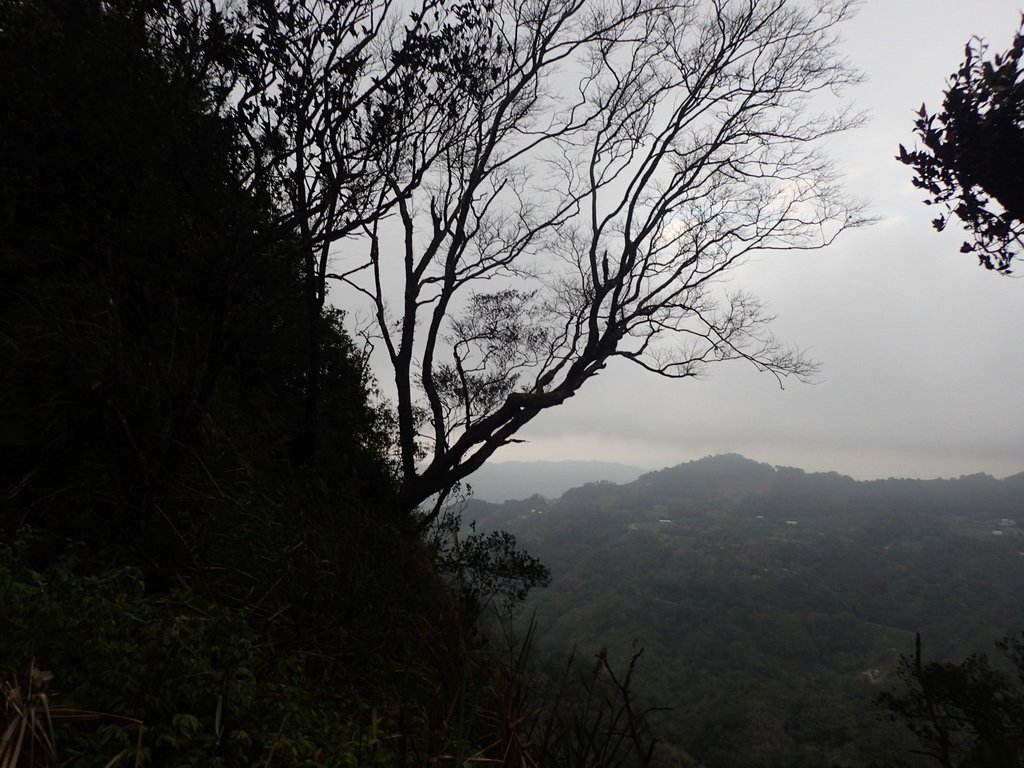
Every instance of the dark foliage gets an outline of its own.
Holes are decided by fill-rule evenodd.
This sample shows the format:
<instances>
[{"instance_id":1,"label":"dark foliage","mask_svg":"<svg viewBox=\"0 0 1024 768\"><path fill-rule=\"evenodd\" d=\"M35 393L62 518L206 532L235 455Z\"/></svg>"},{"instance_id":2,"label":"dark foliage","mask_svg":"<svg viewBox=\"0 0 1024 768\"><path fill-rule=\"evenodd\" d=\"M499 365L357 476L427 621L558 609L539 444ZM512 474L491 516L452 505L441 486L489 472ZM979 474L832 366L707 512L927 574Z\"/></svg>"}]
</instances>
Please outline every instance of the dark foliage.
<instances>
[{"instance_id":1,"label":"dark foliage","mask_svg":"<svg viewBox=\"0 0 1024 768\"><path fill-rule=\"evenodd\" d=\"M23 564L44 573L62 560L75 541L78 577L134 566L148 602L186 588L186 601L209 601L232 614L223 632L242 625L286 664L298 663L311 689L366 683L365 655L386 650L399 660L425 621L436 623L446 600L419 543L401 537L395 525L387 414L368 405L369 379L335 312L320 315L325 449L316 465L292 463L292 446L303 428L306 320L300 269L280 237L265 245L276 192L241 184L243 153L232 124L210 109L207 89L155 34L165 7L126 3L3 3L0 23L1 98L8 109L0 140L4 173L0 193L0 499L0 522L7 538L26 525L35 530ZM42 665L53 642L89 645L86 637L43 622L26 622L6 634L7 651L35 652ZM2 661L20 670L24 661L8 654ZM145 654L144 638L123 652ZM150 677L169 685L164 672L149 670ZM102 670L106 662L96 656L87 662Z\"/></svg>"},{"instance_id":2,"label":"dark foliage","mask_svg":"<svg viewBox=\"0 0 1024 768\"><path fill-rule=\"evenodd\" d=\"M542 646L562 651L578 640L624 654L637 639L647 650L633 689L644 700L673 708L651 717L662 740L657 765L678 765L680 759L713 768L862 766L907 755L915 740L901 725L883 719L874 699L890 684L900 656L920 628L939 658L958 659L1019 625L1024 601L1018 589L1023 535L1019 523L1024 475L999 480L983 475L932 481L890 479L863 483L835 473L811 473L749 461L738 456L717 456L645 475L631 484L589 484L546 502L536 498L497 505L472 502L465 517L477 519L479 530L505 529L551 566L551 586L528 599L544 629Z\"/></svg>"},{"instance_id":3,"label":"dark foliage","mask_svg":"<svg viewBox=\"0 0 1024 768\"><path fill-rule=\"evenodd\" d=\"M500 750L517 732L524 713L507 708L510 675L501 655L479 635L474 620L494 595L515 603L547 574L508 534L469 535L452 550L413 533L400 507L389 410L377 405L364 357L343 329L343 313L326 307L310 234L294 202L270 133L256 140L238 113L226 108L232 80L261 65L252 43L210 4L111 0L0 2L0 343L0 765L421 765L469 754L512 765ZM252 3L252 11L269 14L287 38L288 14L314 4Z\"/></svg>"},{"instance_id":4,"label":"dark foliage","mask_svg":"<svg viewBox=\"0 0 1024 768\"><path fill-rule=\"evenodd\" d=\"M920 638L918 633L914 655L901 657L898 669L901 687L881 694L878 701L887 708L892 719L905 724L920 741L920 748L914 752L930 758L944 768L1013 768L1024 764L1024 690L1020 687L1024 679L1024 634L1004 638L996 644L1010 667L995 665L983 654L973 654L958 663L939 661L923 662Z\"/></svg>"},{"instance_id":5,"label":"dark foliage","mask_svg":"<svg viewBox=\"0 0 1024 768\"><path fill-rule=\"evenodd\" d=\"M478 531L474 520L464 527L462 516L464 502L449 507L428 530L428 541L434 553L434 558L440 571L449 581L454 597L458 600L464 621L471 627L486 609L494 607L500 616L510 618L525 599L530 590L540 586L547 586L550 581L550 571L541 561L519 548L517 540L510 532L502 530Z\"/></svg>"},{"instance_id":6,"label":"dark foliage","mask_svg":"<svg viewBox=\"0 0 1024 768\"><path fill-rule=\"evenodd\" d=\"M368 379L336 315L324 314L321 352L332 449L322 460L332 470L328 488L316 468L292 466L291 445L301 431L305 322L299 270L286 249L261 246L267 220L273 215L272 190L254 194L238 182L240 150L231 124L206 109L204 85L167 60L138 5L126 4L7 3L3 23L4 103L13 106L3 132L2 238L0 404L4 529L10 533L22 524L85 543L96 551L142 567L152 587L173 584L185 570L211 588L248 593L255 581L289 583L263 561L289 565L267 552L292 552L298 560L357 560L322 551L354 537L369 508L375 517L392 507L386 414L367 405ZM332 514L317 512L329 495Z\"/></svg>"},{"instance_id":7,"label":"dark foliage","mask_svg":"<svg viewBox=\"0 0 1024 768\"><path fill-rule=\"evenodd\" d=\"M965 242L960 251L976 254L982 266L1009 274L1013 258L1020 252L1024 230L1024 83L1020 79L1020 63L1024 50L1024 27L1008 51L987 58L988 47L977 38L966 45L964 61L952 76L939 113L929 114L923 104L914 127L925 148L909 152L901 145L897 159L915 169L914 185L928 192L927 204L941 204L949 211L932 220L936 230L944 230L952 213L974 236L973 242Z\"/></svg>"}]
</instances>

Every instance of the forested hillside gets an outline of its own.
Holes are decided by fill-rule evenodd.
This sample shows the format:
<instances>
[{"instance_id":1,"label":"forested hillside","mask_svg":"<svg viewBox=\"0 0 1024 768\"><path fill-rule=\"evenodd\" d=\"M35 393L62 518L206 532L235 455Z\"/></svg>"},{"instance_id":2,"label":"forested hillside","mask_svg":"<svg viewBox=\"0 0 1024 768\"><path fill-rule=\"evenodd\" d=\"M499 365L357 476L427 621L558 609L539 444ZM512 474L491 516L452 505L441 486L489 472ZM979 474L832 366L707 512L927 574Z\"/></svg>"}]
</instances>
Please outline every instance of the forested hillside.
<instances>
[{"instance_id":1,"label":"forested hillside","mask_svg":"<svg viewBox=\"0 0 1024 768\"><path fill-rule=\"evenodd\" d=\"M1021 630L1024 602L1019 586L1024 568L1024 474L999 481L983 475L950 480L889 480L861 483L837 474L813 474L723 455L648 474L628 485L590 484L551 501L538 497L502 505L472 504L467 518L509 529L552 567L552 585L532 598L546 648L562 650L569 647L628 649L634 641L645 648L637 690L645 702L673 708L657 721L669 744L708 766L807 766L889 764L918 746L901 723L885 722L886 709L874 700L895 684L899 656L913 653L915 633L920 632L927 657L957 659L977 651L993 651L993 641Z\"/></svg>"},{"instance_id":2,"label":"forested hillside","mask_svg":"<svg viewBox=\"0 0 1024 768\"><path fill-rule=\"evenodd\" d=\"M5 695L4 765L243 764L276 756L284 764L372 760L381 737L405 718L426 718L452 690L437 659L455 658L460 629L444 619L453 608L421 543L401 537L394 521L394 481L388 457L388 417L366 399L372 384L334 312L317 313L325 365L320 409L321 451L300 457L308 312L302 301L301 274L287 239L272 237L276 191L246 189L240 180L244 160L230 124L213 113L202 83L160 41L153 19L135 4L4 2L0 19L0 99L4 105L0 195L0 523L0 655ZM425 726L417 749L433 749ZM367 726L369 709L376 708L377 732Z\"/></svg>"},{"instance_id":3,"label":"forested hillside","mask_svg":"<svg viewBox=\"0 0 1024 768\"><path fill-rule=\"evenodd\" d=\"M223 106L235 61L215 22L172 3L0 1L0 478L0 764L6 766L225 765L420 765L507 752L521 725L547 723L524 695L521 709L497 706L510 687L508 663L476 630L479 578L523 591L546 578L543 567L517 549L511 537L469 539L476 571L466 574L461 552L399 512L391 413L376 400L363 357L342 327L342 314L309 297L303 235L288 210L285 178L255 173L263 164Z\"/></svg>"}]
</instances>

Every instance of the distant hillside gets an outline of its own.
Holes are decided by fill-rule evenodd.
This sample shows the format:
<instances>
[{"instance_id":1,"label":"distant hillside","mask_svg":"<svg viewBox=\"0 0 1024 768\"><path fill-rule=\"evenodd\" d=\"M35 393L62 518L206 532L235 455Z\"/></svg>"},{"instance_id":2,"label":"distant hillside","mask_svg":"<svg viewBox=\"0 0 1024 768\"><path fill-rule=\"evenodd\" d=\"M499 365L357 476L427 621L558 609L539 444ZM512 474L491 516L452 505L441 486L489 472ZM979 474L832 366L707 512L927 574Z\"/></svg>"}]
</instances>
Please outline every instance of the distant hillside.
<instances>
[{"instance_id":1,"label":"distant hillside","mask_svg":"<svg viewBox=\"0 0 1024 768\"><path fill-rule=\"evenodd\" d=\"M535 495L540 495L550 499L558 497L571 488L598 481L625 483L633 481L646 471L639 467L616 463L595 461L509 461L486 464L469 478L468 483L472 487L474 498L494 502L500 502L510 499L522 499Z\"/></svg>"},{"instance_id":2,"label":"distant hillside","mask_svg":"<svg viewBox=\"0 0 1024 768\"><path fill-rule=\"evenodd\" d=\"M959 658L976 651L993 652L992 641L1024 626L1024 474L1001 480L980 474L953 480L886 480L862 482L834 473L814 473L762 464L735 455L714 457L647 474L626 485L592 484L568 490L560 499L471 505L468 514L484 528L506 528L552 569L553 584L532 599L547 647L560 651L578 642L582 654L606 646L621 657L635 639L647 649L637 689L643 704L673 707L660 721L669 756L690 755L708 768L860 766L903 758L913 743L900 727L883 721L874 697L891 682L898 655L913 651L914 633L921 630L926 655Z\"/></svg>"}]
</instances>

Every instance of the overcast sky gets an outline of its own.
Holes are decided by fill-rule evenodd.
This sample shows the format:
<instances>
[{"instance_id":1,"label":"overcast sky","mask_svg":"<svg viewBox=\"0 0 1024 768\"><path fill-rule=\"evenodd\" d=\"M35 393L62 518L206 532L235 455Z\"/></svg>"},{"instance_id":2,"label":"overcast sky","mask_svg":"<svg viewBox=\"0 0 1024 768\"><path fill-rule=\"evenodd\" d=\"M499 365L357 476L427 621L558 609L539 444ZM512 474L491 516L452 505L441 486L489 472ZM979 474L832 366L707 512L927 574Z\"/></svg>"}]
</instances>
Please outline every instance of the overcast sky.
<instances>
[{"instance_id":1,"label":"overcast sky","mask_svg":"<svg viewBox=\"0 0 1024 768\"><path fill-rule=\"evenodd\" d=\"M778 318L773 329L780 339L807 349L824 366L816 384L788 383L782 391L775 380L741 363L713 366L704 380L666 381L617 360L564 406L542 415L521 435L530 442L505 448L496 460L597 459L661 468L715 453L738 452L756 460L814 470L834 470L856 477L953 477L982 471L1001 477L1024 470L1024 280L1000 277L977 266L974 257L957 252L965 235L953 225L940 235L929 224L934 216L910 181L913 172L893 159L900 141L911 146L914 112L924 101L933 110L940 105L944 83L961 61L965 42L973 34L985 36L997 52L1009 47L1020 18L1019 5L1009 0L867 0L857 18L845 28L847 54L869 79L848 96L871 113L870 122L831 143L851 192L868 199L879 224L849 233L827 251L801 254L775 254L742 267L735 282L767 299Z\"/></svg>"}]
</instances>

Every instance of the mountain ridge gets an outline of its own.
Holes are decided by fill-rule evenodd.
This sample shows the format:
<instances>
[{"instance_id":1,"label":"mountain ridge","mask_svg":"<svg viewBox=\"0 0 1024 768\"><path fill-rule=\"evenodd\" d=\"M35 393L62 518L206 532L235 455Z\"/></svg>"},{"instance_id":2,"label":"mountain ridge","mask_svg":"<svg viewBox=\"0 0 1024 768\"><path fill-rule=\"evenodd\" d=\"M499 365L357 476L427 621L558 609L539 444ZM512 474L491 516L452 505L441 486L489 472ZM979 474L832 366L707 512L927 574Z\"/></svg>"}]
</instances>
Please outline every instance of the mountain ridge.
<instances>
[{"instance_id":1,"label":"mountain ridge","mask_svg":"<svg viewBox=\"0 0 1024 768\"><path fill-rule=\"evenodd\" d=\"M465 481L475 499L499 503L512 499L519 499L538 494L547 498L557 498L571 488L595 481L629 482L642 475L646 470L637 466L615 462L566 460L554 461L516 461L486 463ZM522 495L523 488L528 488L529 493Z\"/></svg>"}]
</instances>

